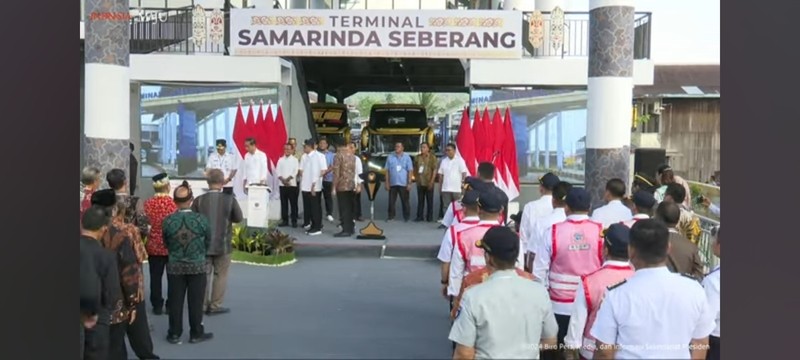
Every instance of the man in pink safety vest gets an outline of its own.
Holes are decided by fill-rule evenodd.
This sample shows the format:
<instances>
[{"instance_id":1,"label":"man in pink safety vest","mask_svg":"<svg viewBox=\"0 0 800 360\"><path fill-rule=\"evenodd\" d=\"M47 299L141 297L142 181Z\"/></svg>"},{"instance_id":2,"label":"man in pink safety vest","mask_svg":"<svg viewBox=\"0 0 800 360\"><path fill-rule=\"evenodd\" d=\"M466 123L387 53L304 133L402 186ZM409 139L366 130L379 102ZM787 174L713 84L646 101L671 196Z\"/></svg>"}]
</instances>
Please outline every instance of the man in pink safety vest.
<instances>
[{"instance_id":1,"label":"man in pink safety vest","mask_svg":"<svg viewBox=\"0 0 800 360\"><path fill-rule=\"evenodd\" d=\"M486 266L483 250L476 245L476 242L481 239L487 230L493 226L502 225L498 219L500 214L504 207L504 199L497 192L491 191L480 191L478 200L479 216L480 220L479 223L472 226L457 233L453 253L450 260L449 279L450 286L459 286L455 289L460 289L461 282L468 273ZM522 268L523 253L520 253L518 267Z\"/></svg>"},{"instance_id":2,"label":"man in pink safety vest","mask_svg":"<svg viewBox=\"0 0 800 360\"><path fill-rule=\"evenodd\" d=\"M640 190L633 194L632 199L635 206L636 212L631 220L623 222L623 223L630 228L635 223L640 220L652 218L654 208L657 202L653 194L644 190Z\"/></svg>"},{"instance_id":3,"label":"man in pink safety vest","mask_svg":"<svg viewBox=\"0 0 800 360\"><path fill-rule=\"evenodd\" d=\"M457 296L460 288L456 288L449 283L450 262L455 245L458 233L479 223L480 222L478 204L479 192L470 189L464 192L464 195L461 200L465 209L465 216L462 221L449 227L445 232L437 257L441 262L441 275L442 293L445 298L450 300L452 312L452 308L454 297Z\"/></svg>"},{"instance_id":4,"label":"man in pink safety vest","mask_svg":"<svg viewBox=\"0 0 800 360\"><path fill-rule=\"evenodd\" d=\"M559 349L542 352L543 358L560 357L561 351L568 326L575 294L580 285L581 276L594 272L602 266L602 223L591 221L588 214L591 208L590 194L584 188L572 187L567 195L565 211L568 218L563 222L555 224L545 231L545 238L540 243L534 260L533 273L534 277L548 288L554 311L559 327L558 341Z\"/></svg>"},{"instance_id":5,"label":"man in pink safety vest","mask_svg":"<svg viewBox=\"0 0 800 360\"><path fill-rule=\"evenodd\" d=\"M567 349L567 359L572 360L580 359L588 360L593 358L595 340L589 333L607 289L623 282L634 274L635 270L629 262L628 249L630 229L623 224L617 223L610 226L604 233L603 253L605 261L599 270L581 277L581 284L576 293L567 333L564 342Z\"/></svg>"}]
</instances>

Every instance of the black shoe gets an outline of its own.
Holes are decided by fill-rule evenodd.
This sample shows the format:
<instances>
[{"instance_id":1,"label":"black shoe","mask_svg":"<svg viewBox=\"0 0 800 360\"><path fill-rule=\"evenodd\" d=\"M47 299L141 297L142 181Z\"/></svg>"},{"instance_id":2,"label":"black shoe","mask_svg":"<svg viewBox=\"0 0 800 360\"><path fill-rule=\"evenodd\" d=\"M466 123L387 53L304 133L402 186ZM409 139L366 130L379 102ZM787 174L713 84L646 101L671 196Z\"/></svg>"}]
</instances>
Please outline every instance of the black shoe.
<instances>
[{"instance_id":1,"label":"black shoe","mask_svg":"<svg viewBox=\"0 0 800 360\"><path fill-rule=\"evenodd\" d=\"M181 341L180 336L167 336L167 341L172 344L177 345L177 344L181 344Z\"/></svg>"},{"instance_id":2,"label":"black shoe","mask_svg":"<svg viewBox=\"0 0 800 360\"><path fill-rule=\"evenodd\" d=\"M154 307L153 310L153 314L156 315L163 315L164 311L164 308L162 307Z\"/></svg>"},{"instance_id":3,"label":"black shoe","mask_svg":"<svg viewBox=\"0 0 800 360\"><path fill-rule=\"evenodd\" d=\"M438 226L438 229L448 229L446 228L448 227L443 224L442 224Z\"/></svg>"},{"instance_id":4,"label":"black shoe","mask_svg":"<svg viewBox=\"0 0 800 360\"><path fill-rule=\"evenodd\" d=\"M282 222L277 225L279 227L287 227L289 226L288 222Z\"/></svg>"},{"instance_id":5,"label":"black shoe","mask_svg":"<svg viewBox=\"0 0 800 360\"><path fill-rule=\"evenodd\" d=\"M352 233L350 233L342 231L342 232L337 233L332 236L336 237L351 237L352 235Z\"/></svg>"},{"instance_id":6,"label":"black shoe","mask_svg":"<svg viewBox=\"0 0 800 360\"><path fill-rule=\"evenodd\" d=\"M359 218L358 216L355 220L359 222L361 222L365 221L364 218L359 216Z\"/></svg>"},{"instance_id":7,"label":"black shoe","mask_svg":"<svg viewBox=\"0 0 800 360\"><path fill-rule=\"evenodd\" d=\"M221 307L220 308L214 309L210 309L206 311L206 315L214 315L226 313L230 312L230 310L229 308Z\"/></svg>"},{"instance_id":8,"label":"black shoe","mask_svg":"<svg viewBox=\"0 0 800 360\"><path fill-rule=\"evenodd\" d=\"M293 228L297 228L298 226L298 224L296 223L294 223L290 226Z\"/></svg>"},{"instance_id":9,"label":"black shoe","mask_svg":"<svg viewBox=\"0 0 800 360\"><path fill-rule=\"evenodd\" d=\"M415 221L413 222L421 222L424 220L421 218L417 218L413 220Z\"/></svg>"},{"instance_id":10,"label":"black shoe","mask_svg":"<svg viewBox=\"0 0 800 360\"><path fill-rule=\"evenodd\" d=\"M190 338L189 342L193 344L202 342L210 340L213 338L213 333L205 333L197 337Z\"/></svg>"}]
</instances>

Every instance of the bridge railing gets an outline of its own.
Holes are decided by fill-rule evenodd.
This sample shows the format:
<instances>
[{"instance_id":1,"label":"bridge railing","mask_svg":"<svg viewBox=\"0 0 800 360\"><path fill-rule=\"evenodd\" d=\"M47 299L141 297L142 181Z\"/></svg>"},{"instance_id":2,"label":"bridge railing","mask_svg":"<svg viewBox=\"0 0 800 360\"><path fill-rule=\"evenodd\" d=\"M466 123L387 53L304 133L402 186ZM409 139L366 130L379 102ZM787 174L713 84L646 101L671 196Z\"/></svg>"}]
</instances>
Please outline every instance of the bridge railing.
<instances>
[{"instance_id":1,"label":"bridge railing","mask_svg":"<svg viewBox=\"0 0 800 360\"><path fill-rule=\"evenodd\" d=\"M136 9L141 15L132 17L131 26L131 53L165 53L202 54L226 54L227 35L218 41L210 37L210 32L213 8L204 11L206 24L204 38L198 42L194 41L194 17L193 8L189 6L181 8L163 9L142 8ZM223 32L228 33L227 23L229 16L223 11Z\"/></svg>"},{"instance_id":2,"label":"bridge railing","mask_svg":"<svg viewBox=\"0 0 800 360\"><path fill-rule=\"evenodd\" d=\"M529 41L529 22L532 12L525 12L523 16L523 40L524 56L529 57L589 57L589 12L564 12L564 20L563 39L558 46L550 46L549 36L552 22L549 16L545 16L543 20L543 32L544 38L540 47L534 48ZM652 14L648 12L636 12L634 18L634 59L650 59L651 21ZM551 12L542 12L543 15L549 15Z\"/></svg>"},{"instance_id":3,"label":"bridge railing","mask_svg":"<svg viewBox=\"0 0 800 360\"><path fill-rule=\"evenodd\" d=\"M700 222L701 233L697 245L699 249L701 260L704 266L704 272L707 273L719 264L720 259L713 254L714 232L720 225L719 221L695 214L695 216Z\"/></svg>"}]
</instances>

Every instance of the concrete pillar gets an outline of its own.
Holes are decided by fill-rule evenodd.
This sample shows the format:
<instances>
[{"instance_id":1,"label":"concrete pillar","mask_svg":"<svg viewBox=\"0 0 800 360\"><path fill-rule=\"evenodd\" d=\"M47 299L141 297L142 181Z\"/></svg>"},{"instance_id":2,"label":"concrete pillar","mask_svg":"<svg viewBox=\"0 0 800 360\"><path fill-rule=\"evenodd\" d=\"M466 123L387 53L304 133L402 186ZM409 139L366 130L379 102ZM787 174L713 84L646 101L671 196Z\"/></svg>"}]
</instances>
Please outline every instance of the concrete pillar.
<instances>
[{"instance_id":1,"label":"concrete pillar","mask_svg":"<svg viewBox=\"0 0 800 360\"><path fill-rule=\"evenodd\" d=\"M129 173L130 102L129 48L130 38L129 22L112 19L92 19L86 16L85 23L85 88L84 161L85 165L98 167L104 173L114 168L119 168ZM129 13L129 0L85 0L85 13Z\"/></svg>"},{"instance_id":2,"label":"concrete pillar","mask_svg":"<svg viewBox=\"0 0 800 360\"><path fill-rule=\"evenodd\" d=\"M539 168L540 166L540 154L539 150L540 148L539 133L540 125L536 125L535 130L534 154L534 164L535 168Z\"/></svg>"},{"instance_id":3,"label":"concrete pillar","mask_svg":"<svg viewBox=\"0 0 800 360\"><path fill-rule=\"evenodd\" d=\"M630 127L633 80L634 0L590 0L588 88L585 184L592 197L593 206L601 205L606 181L613 178L620 178L627 182L629 177L631 132Z\"/></svg>"},{"instance_id":4,"label":"concrete pillar","mask_svg":"<svg viewBox=\"0 0 800 360\"><path fill-rule=\"evenodd\" d=\"M562 171L564 160L563 141L563 137L562 116L563 112L559 112L556 119L556 134L557 132L556 142L557 168Z\"/></svg>"},{"instance_id":5,"label":"concrete pillar","mask_svg":"<svg viewBox=\"0 0 800 360\"><path fill-rule=\"evenodd\" d=\"M546 169L550 169L550 139L549 124L551 119L552 118L548 116L544 122L544 166Z\"/></svg>"},{"instance_id":6,"label":"concrete pillar","mask_svg":"<svg viewBox=\"0 0 800 360\"><path fill-rule=\"evenodd\" d=\"M544 26L542 46L537 49L535 58L546 58L550 57L561 58L561 46L559 46L557 50L552 47L550 40L550 12L552 12L554 8L559 7L563 10L565 10L565 0L535 0L535 10L540 10L543 14ZM565 25L564 32L564 42L569 38L567 35L569 30Z\"/></svg>"}]
</instances>

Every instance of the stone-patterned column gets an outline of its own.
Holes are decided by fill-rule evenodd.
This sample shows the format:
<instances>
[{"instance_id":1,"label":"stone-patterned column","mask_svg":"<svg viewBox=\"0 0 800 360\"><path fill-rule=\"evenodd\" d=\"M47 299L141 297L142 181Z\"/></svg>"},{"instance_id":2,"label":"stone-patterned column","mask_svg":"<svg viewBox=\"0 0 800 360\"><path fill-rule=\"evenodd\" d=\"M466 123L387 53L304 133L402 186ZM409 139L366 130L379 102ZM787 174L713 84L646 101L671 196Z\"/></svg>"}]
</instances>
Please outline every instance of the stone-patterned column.
<instances>
[{"instance_id":1,"label":"stone-patterned column","mask_svg":"<svg viewBox=\"0 0 800 360\"><path fill-rule=\"evenodd\" d=\"M630 162L631 119L633 82L634 0L590 0L590 11L587 120L585 185L592 197L592 207L602 205L606 181L615 178L628 182Z\"/></svg>"},{"instance_id":2,"label":"stone-patterned column","mask_svg":"<svg viewBox=\"0 0 800 360\"><path fill-rule=\"evenodd\" d=\"M85 0L85 92L84 155L85 165L98 167L104 173L114 168L122 169L129 173L130 105L129 45L130 41L130 28L129 21L116 15L129 13L129 0ZM100 15L93 18L92 13Z\"/></svg>"}]
</instances>

